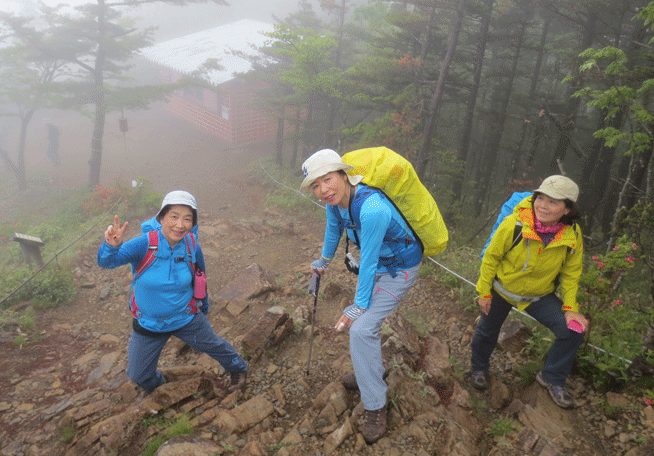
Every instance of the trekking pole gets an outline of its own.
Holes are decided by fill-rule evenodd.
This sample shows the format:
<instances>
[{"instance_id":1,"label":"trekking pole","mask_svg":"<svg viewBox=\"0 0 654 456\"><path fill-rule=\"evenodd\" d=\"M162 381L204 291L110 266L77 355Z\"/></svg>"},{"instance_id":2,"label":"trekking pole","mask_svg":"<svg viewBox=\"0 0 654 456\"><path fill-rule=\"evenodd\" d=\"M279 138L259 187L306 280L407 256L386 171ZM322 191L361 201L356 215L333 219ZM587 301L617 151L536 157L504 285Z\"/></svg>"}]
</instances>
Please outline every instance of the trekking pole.
<instances>
[{"instance_id":1,"label":"trekking pole","mask_svg":"<svg viewBox=\"0 0 654 456\"><path fill-rule=\"evenodd\" d=\"M314 296L314 302L312 314L311 328L310 332L309 351L306 374L308 377L310 370L313 338L313 334L316 315L317 302L320 283L320 275L315 271L309 285L308 292Z\"/></svg>"}]
</instances>

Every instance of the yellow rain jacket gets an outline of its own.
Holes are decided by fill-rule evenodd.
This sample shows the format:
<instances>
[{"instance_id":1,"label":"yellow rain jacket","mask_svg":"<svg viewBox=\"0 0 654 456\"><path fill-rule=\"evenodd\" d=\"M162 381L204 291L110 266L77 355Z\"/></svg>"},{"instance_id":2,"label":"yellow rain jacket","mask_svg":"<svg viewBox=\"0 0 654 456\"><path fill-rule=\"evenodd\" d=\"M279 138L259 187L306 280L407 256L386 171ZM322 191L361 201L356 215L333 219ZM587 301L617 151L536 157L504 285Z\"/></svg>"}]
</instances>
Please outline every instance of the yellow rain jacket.
<instances>
[{"instance_id":1,"label":"yellow rain jacket","mask_svg":"<svg viewBox=\"0 0 654 456\"><path fill-rule=\"evenodd\" d=\"M577 294L579 281L582 271L583 244L581 231L577 224L576 230L571 226L567 226L556 234L554 238L546 247L534 229L534 218L531 200L531 195L515 206L513 214L506 217L496 230L484 255L476 288L480 297L489 298L494 279L505 290L516 298L523 297L533 298L543 296L555 290L555 280L558 275L563 306L562 310L578 312ZM496 291L520 310L524 310L531 303L524 300L510 298L495 287ZM514 240L514 230L518 220L522 221L522 239L515 247L511 248Z\"/></svg>"}]
</instances>

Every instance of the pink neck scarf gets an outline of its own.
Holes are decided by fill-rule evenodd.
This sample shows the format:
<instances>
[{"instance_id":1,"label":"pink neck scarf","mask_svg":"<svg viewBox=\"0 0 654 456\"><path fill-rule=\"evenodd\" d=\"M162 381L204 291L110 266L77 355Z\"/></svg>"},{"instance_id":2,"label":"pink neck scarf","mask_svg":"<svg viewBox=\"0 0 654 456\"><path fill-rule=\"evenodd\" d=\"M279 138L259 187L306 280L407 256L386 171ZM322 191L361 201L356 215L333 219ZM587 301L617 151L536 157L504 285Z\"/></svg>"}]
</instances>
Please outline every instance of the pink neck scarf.
<instances>
[{"instance_id":1,"label":"pink neck scarf","mask_svg":"<svg viewBox=\"0 0 654 456\"><path fill-rule=\"evenodd\" d=\"M549 226L544 225L534 216L534 227L536 232L541 233L556 233L564 228L565 228L565 224L559 222L555 225Z\"/></svg>"}]
</instances>

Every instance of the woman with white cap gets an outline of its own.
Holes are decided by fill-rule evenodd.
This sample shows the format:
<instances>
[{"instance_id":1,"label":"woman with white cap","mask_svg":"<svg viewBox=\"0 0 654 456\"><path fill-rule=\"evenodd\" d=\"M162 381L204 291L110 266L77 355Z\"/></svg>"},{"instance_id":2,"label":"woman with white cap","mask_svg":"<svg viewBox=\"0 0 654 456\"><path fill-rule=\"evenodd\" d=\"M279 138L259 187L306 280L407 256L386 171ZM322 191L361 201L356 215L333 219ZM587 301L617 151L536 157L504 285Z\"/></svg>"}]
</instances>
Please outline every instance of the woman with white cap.
<instances>
[{"instance_id":1,"label":"woman with white cap","mask_svg":"<svg viewBox=\"0 0 654 456\"><path fill-rule=\"evenodd\" d=\"M157 368L159 356L169 338L174 335L194 349L207 354L220 363L231 376L229 390L236 391L245 385L248 366L229 343L215 334L206 316L209 304L205 291L195 292L193 287L196 268L205 272L205 265L202 251L193 234L197 225L198 215L196 200L190 193L183 191L174 191L167 194L156 217L142 224L143 235L123 243L123 237L129 222L121 227L118 216L114 216L114 224L109 226L105 232L105 240L98 250L98 265L105 268L115 268L129 263L132 267L134 292L130 304L133 316L133 330L129 341L127 375L131 380L148 393L165 383L164 375Z\"/></svg>"},{"instance_id":2,"label":"woman with white cap","mask_svg":"<svg viewBox=\"0 0 654 456\"><path fill-rule=\"evenodd\" d=\"M343 377L343 384L347 389L360 390L365 411L364 424L361 431L366 442L370 444L380 439L386 431L387 386L384 380L385 370L383 365L379 332L384 319L396 309L401 299L416 280L423 252L403 217L385 196L361 183L363 176L346 174L354 168L344 163L338 153L328 148L316 152L305 161L302 166L305 177L301 185L301 191L311 192L327 205L326 213L327 219L323 250L320 258L311 264L312 270L321 275L333 259L340 238L345 228L348 237L360 250L357 290L354 303L345 309L336 326L338 330L350 328L350 350L354 372ZM358 217L353 215L352 209L354 205L361 208Z\"/></svg>"},{"instance_id":3,"label":"woman with white cap","mask_svg":"<svg viewBox=\"0 0 654 456\"><path fill-rule=\"evenodd\" d=\"M481 315L472 343L472 385L483 391L489 386L488 374L490 357L496 345L501 327L513 306L526 312L553 332L556 338L541 371L536 376L537 382L547 389L554 402L562 408L571 408L574 404L571 395L565 388L566 379L570 372L578 349L584 339L583 333L588 327L588 320L579 312L576 298L582 267L583 244L581 231L575 221L580 216L576 204L579 192L578 186L569 178L559 175L547 177L535 192L519 203L497 228L484 255L476 288ZM561 299L556 295L557 283L560 288Z\"/></svg>"}]
</instances>

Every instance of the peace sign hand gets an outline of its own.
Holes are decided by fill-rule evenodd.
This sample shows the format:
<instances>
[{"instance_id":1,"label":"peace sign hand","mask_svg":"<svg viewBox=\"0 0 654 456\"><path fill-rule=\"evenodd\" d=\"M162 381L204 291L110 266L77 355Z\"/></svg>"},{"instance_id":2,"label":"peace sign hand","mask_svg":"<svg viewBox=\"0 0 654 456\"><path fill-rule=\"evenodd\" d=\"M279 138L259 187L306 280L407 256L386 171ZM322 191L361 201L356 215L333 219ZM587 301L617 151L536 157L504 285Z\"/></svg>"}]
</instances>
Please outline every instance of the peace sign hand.
<instances>
[{"instance_id":1,"label":"peace sign hand","mask_svg":"<svg viewBox=\"0 0 654 456\"><path fill-rule=\"evenodd\" d=\"M114 247L118 247L122 244L123 240L123 236L125 232L129 222L125 222L123 226L121 227L119 222L119 218L116 214L114 217L114 225L109 225L107 229L104 234L106 242L110 245Z\"/></svg>"}]
</instances>

